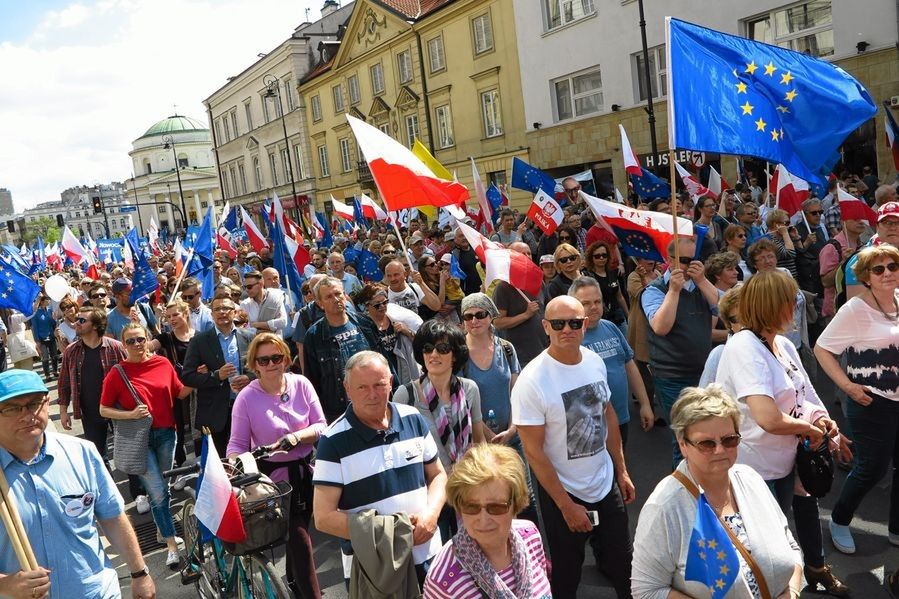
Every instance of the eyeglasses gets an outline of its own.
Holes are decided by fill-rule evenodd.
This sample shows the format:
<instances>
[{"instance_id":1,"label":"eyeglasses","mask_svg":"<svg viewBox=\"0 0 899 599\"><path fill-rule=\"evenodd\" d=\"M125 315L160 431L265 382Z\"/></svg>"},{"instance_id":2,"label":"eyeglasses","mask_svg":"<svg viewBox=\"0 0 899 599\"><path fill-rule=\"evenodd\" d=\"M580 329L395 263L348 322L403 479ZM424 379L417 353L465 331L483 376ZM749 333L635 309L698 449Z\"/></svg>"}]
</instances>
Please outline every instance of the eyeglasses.
<instances>
[{"instance_id":1,"label":"eyeglasses","mask_svg":"<svg viewBox=\"0 0 899 599\"><path fill-rule=\"evenodd\" d=\"M427 343L422 346L422 353L425 355L430 354L436 350L438 354L445 355L452 353L452 347L449 343L445 342L440 342L436 344Z\"/></svg>"},{"instance_id":2,"label":"eyeglasses","mask_svg":"<svg viewBox=\"0 0 899 599\"><path fill-rule=\"evenodd\" d=\"M489 515L498 516L503 515L508 513L511 507L511 502L494 502L486 504L464 503L460 506L460 511L466 515L479 515L482 510L486 510Z\"/></svg>"},{"instance_id":3,"label":"eyeglasses","mask_svg":"<svg viewBox=\"0 0 899 599\"><path fill-rule=\"evenodd\" d=\"M719 438L719 440L709 439L694 442L685 437L684 436L684 441L698 450L702 453L713 453L719 444L726 449L732 449L737 447L741 440L741 435L736 433Z\"/></svg>"},{"instance_id":4,"label":"eyeglasses","mask_svg":"<svg viewBox=\"0 0 899 599\"><path fill-rule=\"evenodd\" d=\"M260 283L257 282L255 283L249 283L244 285L243 288L247 290L251 289Z\"/></svg>"},{"instance_id":5,"label":"eyeglasses","mask_svg":"<svg viewBox=\"0 0 899 599\"><path fill-rule=\"evenodd\" d=\"M125 344L131 346L140 344L141 345L146 343L147 339L144 337L133 337L125 340Z\"/></svg>"},{"instance_id":6,"label":"eyeglasses","mask_svg":"<svg viewBox=\"0 0 899 599\"><path fill-rule=\"evenodd\" d=\"M257 356L255 362L262 366L268 366L271 362L271 364L278 365L282 363L285 357L283 354L274 354L266 356Z\"/></svg>"},{"instance_id":7,"label":"eyeglasses","mask_svg":"<svg viewBox=\"0 0 899 599\"><path fill-rule=\"evenodd\" d=\"M580 330L583 326L585 318L575 318L573 319L554 319L548 320L549 323L553 331L562 331L567 323L571 330Z\"/></svg>"},{"instance_id":8,"label":"eyeglasses","mask_svg":"<svg viewBox=\"0 0 899 599\"><path fill-rule=\"evenodd\" d=\"M581 257L578 255L567 255L569 256L565 256L558 258L558 262L561 264L566 264L577 260Z\"/></svg>"},{"instance_id":9,"label":"eyeglasses","mask_svg":"<svg viewBox=\"0 0 899 599\"><path fill-rule=\"evenodd\" d=\"M187 301L191 301L199 294L186 294L182 293L181 298Z\"/></svg>"},{"instance_id":10,"label":"eyeglasses","mask_svg":"<svg viewBox=\"0 0 899 599\"><path fill-rule=\"evenodd\" d=\"M386 308L386 307L389 302L388 300L385 300L380 302L374 303L370 303L368 304L370 308L377 309Z\"/></svg>"},{"instance_id":11,"label":"eyeglasses","mask_svg":"<svg viewBox=\"0 0 899 599\"><path fill-rule=\"evenodd\" d=\"M571 194L576 193L579 191L580 191L580 187L577 188L565 189L565 193L567 194Z\"/></svg>"},{"instance_id":12,"label":"eyeglasses","mask_svg":"<svg viewBox=\"0 0 899 599\"><path fill-rule=\"evenodd\" d=\"M693 258L686 256L680 256L678 260L681 265L690 265L693 260Z\"/></svg>"},{"instance_id":13,"label":"eyeglasses","mask_svg":"<svg viewBox=\"0 0 899 599\"><path fill-rule=\"evenodd\" d=\"M89 320L89 319L81 317L79 317L76 319L76 323L80 324L84 324L90 321Z\"/></svg>"},{"instance_id":14,"label":"eyeglasses","mask_svg":"<svg viewBox=\"0 0 899 599\"><path fill-rule=\"evenodd\" d=\"M233 298L240 298L242 294L240 293L242 292L231 292L229 295Z\"/></svg>"},{"instance_id":15,"label":"eyeglasses","mask_svg":"<svg viewBox=\"0 0 899 599\"><path fill-rule=\"evenodd\" d=\"M559 236L559 240L562 242L569 241L571 240L571 237L566 235L567 236Z\"/></svg>"},{"instance_id":16,"label":"eyeglasses","mask_svg":"<svg viewBox=\"0 0 899 599\"><path fill-rule=\"evenodd\" d=\"M96 299L105 298L107 297L107 294L103 293L101 294L93 294L89 297L92 299Z\"/></svg>"},{"instance_id":17,"label":"eyeglasses","mask_svg":"<svg viewBox=\"0 0 899 599\"><path fill-rule=\"evenodd\" d=\"M887 269L891 272L895 272L899 269L899 265L895 262L891 262L885 265L878 265L874 266L869 269L871 273L879 276L884 274Z\"/></svg>"},{"instance_id":18,"label":"eyeglasses","mask_svg":"<svg viewBox=\"0 0 899 599\"><path fill-rule=\"evenodd\" d=\"M746 239L746 235L744 234L738 234L734 237Z\"/></svg>"},{"instance_id":19,"label":"eyeglasses","mask_svg":"<svg viewBox=\"0 0 899 599\"><path fill-rule=\"evenodd\" d=\"M18 417L25 413L34 414L44 407L49 401L49 397L45 397L41 399L33 401L23 405L9 405L0 407L0 416L11 418L12 417Z\"/></svg>"},{"instance_id":20,"label":"eyeglasses","mask_svg":"<svg viewBox=\"0 0 899 599\"><path fill-rule=\"evenodd\" d=\"M213 307L212 310L214 312L227 312L231 311L235 309L234 306L220 306L216 307Z\"/></svg>"},{"instance_id":21,"label":"eyeglasses","mask_svg":"<svg viewBox=\"0 0 899 599\"><path fill-rule=\"evenodd\" d=\"M593 259L596 260L603 260L608 259L608 253L598 253L593 255Z\"/></svg>"},{"instance_id":22,"label":"eyeglasses","mask_svg":"<svg viewBox=\"0 0 899 599\"><path fill-rule=\"evenodd\" d=\"M813 216L818 216L823 214L823 210L814 210L812 211L808 211L807 214Z\"/></svg>"},{"instance_id":23,"label":"eyeglasses","mask_svg":"<svg viewBox=\"0 0 899 599\"><path fill-rule=\"evenodd\" d=\"M392 249L381 250L381 255L391 255L396 253L396 251Z\"/></svg>"},{"instance_id":24,"label":"eyeglasses","mask_svg":"<svg viewBox=\"0 0 899 599\"><path fill-rule=\"evenodd\" d=\"M490 314L486 311L482 310L473 313L469 313L463 314L463 320L468 321L466 322L476 319L481 320L487 318Z\"/></svg>"}]
</instances>

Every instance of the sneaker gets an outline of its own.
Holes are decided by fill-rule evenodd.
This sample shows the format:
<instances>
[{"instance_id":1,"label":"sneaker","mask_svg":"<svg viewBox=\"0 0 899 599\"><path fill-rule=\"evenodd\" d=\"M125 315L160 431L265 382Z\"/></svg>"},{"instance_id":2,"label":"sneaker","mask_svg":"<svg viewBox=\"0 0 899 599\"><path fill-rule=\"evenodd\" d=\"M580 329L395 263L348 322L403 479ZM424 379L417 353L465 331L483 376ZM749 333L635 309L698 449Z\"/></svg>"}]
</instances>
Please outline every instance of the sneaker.
<instances>
[{"instance_id":1,"label":"sneaker","mask_svg":"<svg viewBox=\"0 0 899 599\"><path fill-rule=\"evenodd\" d=\"M832 542L836 549L845 554L854 554L857 550L849 526L836 524L831 520L829 524Z\"/></svg>"},{"instance_id":2,"label":"sneaker","mask_svg":"<svg viewBox=\"0 0 899 599\"><path fill-rule=\"evenodd\" d=\"M157 529L156 535L156 539L157 543L161 544L165 544L165 539L161 535ZM179 547L184 547L184 541L182 537L175 536L174 538L176 543Z\"/></svg>"},{"instance_id":3,"label":"sneaker","mask_svg":"<svg viewBox=\"0 0 899 599\"><path fill-rule=\"evenodd\" d=\"M167 553L166 562L166 566L171 570L178 570L180 567L180 555L178 551L173 551L169 550Z\"/></svg>"},{"instance_id":4,"label":"sneaker","mask_svg":"<svg viewBox=\"0 0 899 599\"><path fill-rule=\"evenodd\" d=\"M150 512L150 505L148 499L146 495L138 495L135 501L137 513L140 514L145 514Z\"/></svg>"},{"instance_id":5,"label":"sneaker","mask_svg":"<svg viewBox=\"0 0 899 599\"><path fill-rule=\"evenodd\" d=\"M850 589L844 584L832 573L830 565L824 565L823 569L819 571L815 571L806 566L804 568L804 575L810 591L818 593L823 592L818 589L819 584L824 588L823 593L839 597L845 597L849 595Z\"/></svg>"}]
</instances>

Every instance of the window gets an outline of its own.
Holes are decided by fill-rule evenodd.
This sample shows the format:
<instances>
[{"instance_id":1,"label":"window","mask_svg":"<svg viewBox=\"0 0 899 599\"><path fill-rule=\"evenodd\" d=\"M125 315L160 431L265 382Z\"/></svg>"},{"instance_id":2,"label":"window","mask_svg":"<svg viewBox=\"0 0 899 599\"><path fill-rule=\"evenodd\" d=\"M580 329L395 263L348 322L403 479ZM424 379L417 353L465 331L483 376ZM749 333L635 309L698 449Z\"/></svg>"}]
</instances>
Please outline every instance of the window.
<instances>
[{"instance_id":1,"label":"window","mask_svg":"<svg viewBox=\"0 0 899 599\"><path fill-rule=\"evenodd\" d=\"M269 107L269 100L264 94L261 96L261 100L263 109L263 114L265 123L270 122L271 118Z\"/></svg>"},{"instance_id":2,"label":"window","mask_svg":"<svg viewBox=\"0 0 899 599\"><path fill-rule=\"evenodd\" d=\"M281 158L282 168L285 175L285 180L289 180L291 175L292 170L292 166L290 163L290 157L289 150L286 148L281 150Z\"/></svg>"},{"instance_id":3,"label":"window","mask_svg":"<svg viewBox=\"0 0 899 599\"><path fill-rule=\"evenodd\" d=\"M244 101L245 116L247 124L248 131L250 131L254 128L252 115L251 104L251 100Z\"/></svg>"},{"instance_id":4,"label":"window","mask_svg":"<svg viewBox=\"0 0 899 599\"><path fill-rule=\"evenodd\" d=\"M126 219L124 218L120 218L119 221L119 228L121 229L125 229L126 225Z\"/></svg>"},{"instance_id":5,"label":"window","mask_svg":"<svg viewBox=\"0 0 899 599\"><path fill-rule=\"evenodd\" d=\"M293 92L292 82L290 78L284 80L284 85L285 99L288 111L289 112L293 111L296 108Z\"/></svg>"},{"instance_id":6,"label":"window","mask_svg":"<svg viewBox=\"0 0 899 599\"><path fill-rule=\"evenodd\" d=\"M228 177L227 171L223 168L221 170L221 179L224 186L224 193L226 198L231 198L231 192Z\"/></svg>"},{"instance_id":7,"label":"window","mask_svg":"<svg viewBox=\"0 0 899 599\"><path fill-rule=\"evenodd\" d=\"M227 114L226 116L222 118L223 128L225 135L225 141L227 144L231 139L231 133L229 121Z\"/></svg>"},{"instance_id":8,"label":"window","mask_svg":"<svg viewBox=\"0 0 899 599\"><path fill-rule=\"evenodd\" d=\"M481 102L482 114L484 125L485 137L489 138L498 136L503 134L499 93L498 90L491 90L486 92L481 93Z\"/></svg>"},{"instance_id":9,"label":"window","mask_svg":"<svg viewBox=\"0 0 899 599\"><path fill-rule=\"evenodd\" d=\"M215 123L216 138L218 145L222 145L224 142L224 138L222 134L221 121L216 120Z\"/></svg>"},{"instance_id":10,"label":"window","mask_svg":"<svg viewBox=\"0 0 899 599\"><path fill-rule=\"evenodd\" d=\"M409 83L413 78L411 54L408 50L399 53L397 56L397 62L399 78L401 84Z\"/></svg>"},{"instance_id":11,"label":"window","mask_svg":"<svg viewBox=\"0 0 899 599\"><path fill-rule=\"evenodd\" d=\"M452 124L452 119L449 105L444 105L435 108L438 143L438 148L446 148L454 145L453 129Z\"/></svg>"},{"instance_id":12,"label":"window","mask_svg":"<svg viewBox=\"0 0 899 599\"><path fill-rule=\"evenodd\" d=\"M474 40L474 46L475 54L480 54L493 49L493 40L492 27L489 12L472 19L472 24Z\"/></svg>"},{"instance_id":13,"label":"window","mask_svg":"<svg viewBox=\"0 0 899 599\"><path fill-rule=\"evenodd\" d=\"M281 93L279 87L277 96L269 99L272 103L274 108L275 118L280 118L282 115L282 102Z\"/></svg>"},{"instance_id":14,"label":"window","mask_svg":"<svg viewBox=\"0 0 899 599\"><path fill-rule=\"evenodd\" d=\"M275 187L279 185L278 175L277 170L277 162L275 153L269 154L270 172L271 170L272 187Z\"/></svg>"},{"instance_id":15,"label":"window","mask_svg":"<svg viewBox=\"0 0 899 599\"><path fill-rule=\"evenodd\" d=\"M306 178L302 157L301 147L297 144L294 148L295 161L296 167L296 171L295 176L296 180L301 180Z\"/></svg>"},{"instance_id":16,"label":"window","mask_svg":"<svg viewBox=\"0 0 899 599\"><path fill-rule=\"evenodd\" d=\"M408 147L412 147L416 138L420 137L419 128L419 121L417 113L405 116L405 122L407 141Z\"/></svg>"},{"instance_id":17,"label":"window","mask_svg":"<svg viewBox=\"0 0 899 599\"><path fill-rule=\"evenodd\" d=\"M339 142L342 172L348 172L352 169L349 138L341 138Z\"/></svg>"},{"instance_id":18,"label":"window","mask_svg":"<svg viewBox=\"0 0 899 599\"><path fill-rule=\"evenodd\" d=\"M329 169L327 147L323 145L318 147L318 151L320 163L320 169L322 177L326 177L330 176Z\"/></svg>"},{"instance_id":19,"label":"window","mask_svg":"<svg viewBox=\"0 0 899 599\"><path fill-rule=\"evenodd\" d=\"M263 180L261 168L260 163L258 157L254 157L253 161L255 184L255 191L261 191L263 187Z\"/></svg>"},{"instance_id":20,"label":"window","mask_svg":"<svg viewBox=\"0 0 899 599\"><path fill-rule=\"evenodd\" d=\"M236 171L232 165L229 169L230 179L231 185L231 189L234 193L234 195L238 195L239 189L237 182Z\"/></svg>"},{"instance_id":21,"label":"window","mask_svg":"<svg viewBox=\"0 0 899 599\"><path fill-rule=\"evenodd\" d=\"M595 13L594 0L543 0L546 22L546 28L549 30L574 22Z\"/></svg>"},{"instance_id":22,"label":"window","mask_svg":"<svg viewBox=\"0 0 899 599\"><path fill-rule=\"evenodd\" d=\"M601 111L603 106L603 99L600 69L595 70L567 77L554 82L554 90L558 121L594 113Z\"/></svg>"},{"instance_id":23,"label":"window","mask_svg":"<svg viewBox=\"0 0 899 599\"><path fill-rule=\"evenodd\" d=\"M496 171L488 172L487 174L489 182L499 188L501 188L506 185L506 173L503 169L502 171Z\"/></svg>"},{"instance_id":24,"label":"window","mask_svg":"<svg viewBox=\"0 0 899 599\"><path fill-rule=\"evenodd\" d=\"M665 45L657 46L648 50L649 60L649 72L652 94L653 98L663 97L667 95L667 75ZM642 52L634 54L635 74L639 101L643 101L647 99L646 86L646 70L643 53Z\"/></svg>"},{"instance_id":25,"label":"window","mask_svg":"<svg viewBox=\"0 0 899 599\"><path fill-rule=\"evenodd\" d=\"M201 201L201 207L202 209L206 209L208 207L208 203L205 201Z\"/></svg>"},{"instance_id":26,"label":"window","mask_svg":"<svg viewBox=\"0 0 899 599\"><path fill-rule=\"evenodd\" d=\"M238 170L240 185L240 194L246 194L247 192L246 176L245 171L244 164L240 163L238 166Z\"/></svg>"},{"instance_id":27,"label":"window","mask_svg":"<svg viewBox=\"0 0 899 599\"><path fill-rule=\"evenodd\" d=\"M338 84L332 88L332 93L335 113L339 114L343 112L344 108L342 85Z\"/></svg>"},{"instance_id":28,"label":"window","mask_svg":"<svg viewBox=\"0 0 899 599\"><path fill-rule=\"evenodd\" d=\"M381 63L377 63L370 68L372 91L375 96L384 92L385 88L383 69Z\"/></svg>"},{"instance_id":29,"label":"window","mask_svg":"<svg viewBox=\"0 0 899 599\"><path fill-rule=\"evenodd\" d=\"M389 136L392 136L389 123L383 123L378 126L378 129L383 133Z\"/></svg>"},{"instance_id":30,"label":"window","mask_svg":"<svg viewBox=\"0 0 899 599\"><path fill-rule=\"evenodd\" d=\"M180 153L182 154L178 154L177 159L179 169L180 168L186 168L189 166L188 161L188 157L186 154Z\"/></svg>"},{"instance_id":31,"label":"window","mask_svg":"<svg viewBox=\"0 0 899 599\"><path fill-rule=\"evenodd\" d=\"M164 214L167 213L167 205L163 204L158 204L157 207L160 214Z\"/></svg>"},{"instance_id":32,"label":"window","mask_svg":"<svg viewBox=\"0 0 899 599\"><path fill-rule=\"evenodd\" d=\"M768 43L806 53L817 58L834 55L833 26L831 0L812 0L807 2L776 10L747 22L747 37L754 40Z\"/></svg>"},{"instance_id":33,"label":"window","mask_svg":"<svg viewBox=\"0 0 899 599\"><path fill-rule=\"evenodd\" d=\"M445 57L442 37L437 37L428 41L428 49L430 68L430 72L433 73L445 69Z\"/></svg>"},{"instance_id":34,"label":"window","mask_svg":"<svg viewBox=\"0 0 899 599\"><path fill-rule=\"evenodd\" d=\"M359 103L361 99L360 92L359 83L357 75L351 75L348 79L347 83L348 87L349 96L350 104L354 105Z\"/></svg>"},{"instance_id":35,"label":"window","mask_svg":"<svg viewBox=\"0 0 899 599\"><path fill-rule=\"evenodd\" d=\"M312 115L313 121L319 121L322 119L320 98L317 94L311 98L311 105Z\"/></svg>"},{"instance_id":36,"label":"window","mask_svg":"<svg viewBox=\"0 0 899 599\"><path fill-rule=\"evenodd\" d=\"M230 114L232 128L235 139L239 136L239 130L237 122L237 113L236 109L233 109Z\"/></svg>"}]
</instances>

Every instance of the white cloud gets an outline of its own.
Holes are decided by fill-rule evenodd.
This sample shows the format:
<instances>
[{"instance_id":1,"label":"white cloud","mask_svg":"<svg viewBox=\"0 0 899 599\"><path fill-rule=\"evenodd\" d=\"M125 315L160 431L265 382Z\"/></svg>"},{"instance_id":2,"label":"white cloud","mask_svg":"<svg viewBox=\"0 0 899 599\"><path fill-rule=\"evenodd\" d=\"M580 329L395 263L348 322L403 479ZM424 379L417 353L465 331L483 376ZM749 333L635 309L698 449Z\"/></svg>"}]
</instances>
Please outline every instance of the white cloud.
<instances>
[{"instance_id":1,"label":"white cloud","mask_svg":"<svg viewBox=\"0 0 899 599\"><path fill-rule=\"evenodd\" d=\"M73 3L60 10L47 12L23 43L0 42L0 133L0 187L10 188L18 211L40 202L58 199L60 191L76 185L127 179L131 175L130 143L157 121L171 114L176 104L178 113L207 121L202 100L256 60L257 53L271 51L305 19L304 6L312 7L314 19L321 2L286 0L101 0Z\"/></svg>"}]
</instances>

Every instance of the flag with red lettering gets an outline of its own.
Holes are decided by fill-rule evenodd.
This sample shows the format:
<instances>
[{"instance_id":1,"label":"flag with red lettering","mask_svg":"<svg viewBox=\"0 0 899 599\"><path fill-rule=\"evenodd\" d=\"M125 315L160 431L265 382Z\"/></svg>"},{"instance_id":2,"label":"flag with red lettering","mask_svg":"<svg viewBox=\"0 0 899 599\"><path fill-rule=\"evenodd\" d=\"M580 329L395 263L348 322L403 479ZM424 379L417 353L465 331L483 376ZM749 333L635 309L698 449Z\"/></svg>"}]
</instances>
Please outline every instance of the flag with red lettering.
<instances>
[{"instance_id":1,"label":"flag with red lettering","mask_svg":"<svg viewBox=\"0 0 899 599\"><path fill-rule=\"evenodd\" d=\"M708 188L702 185L696 177L691 174L679 164L679 162L675 161L675 166L680 177L689 194L694 197L707 195L713 198L717 199L718 195Z\"/></svg>"},{"instance_id":2,"label":"flag with red lettering","mask_svg":"<svg viewBox=\"0 0 899 599\"><path fill-rule=\"evenodd\" d=\"M546 235L551 235L562 223L564 216L564 212L555 199L550 196L540 189L535 196L527 215Z\"/></svg>"}]
</instances>

